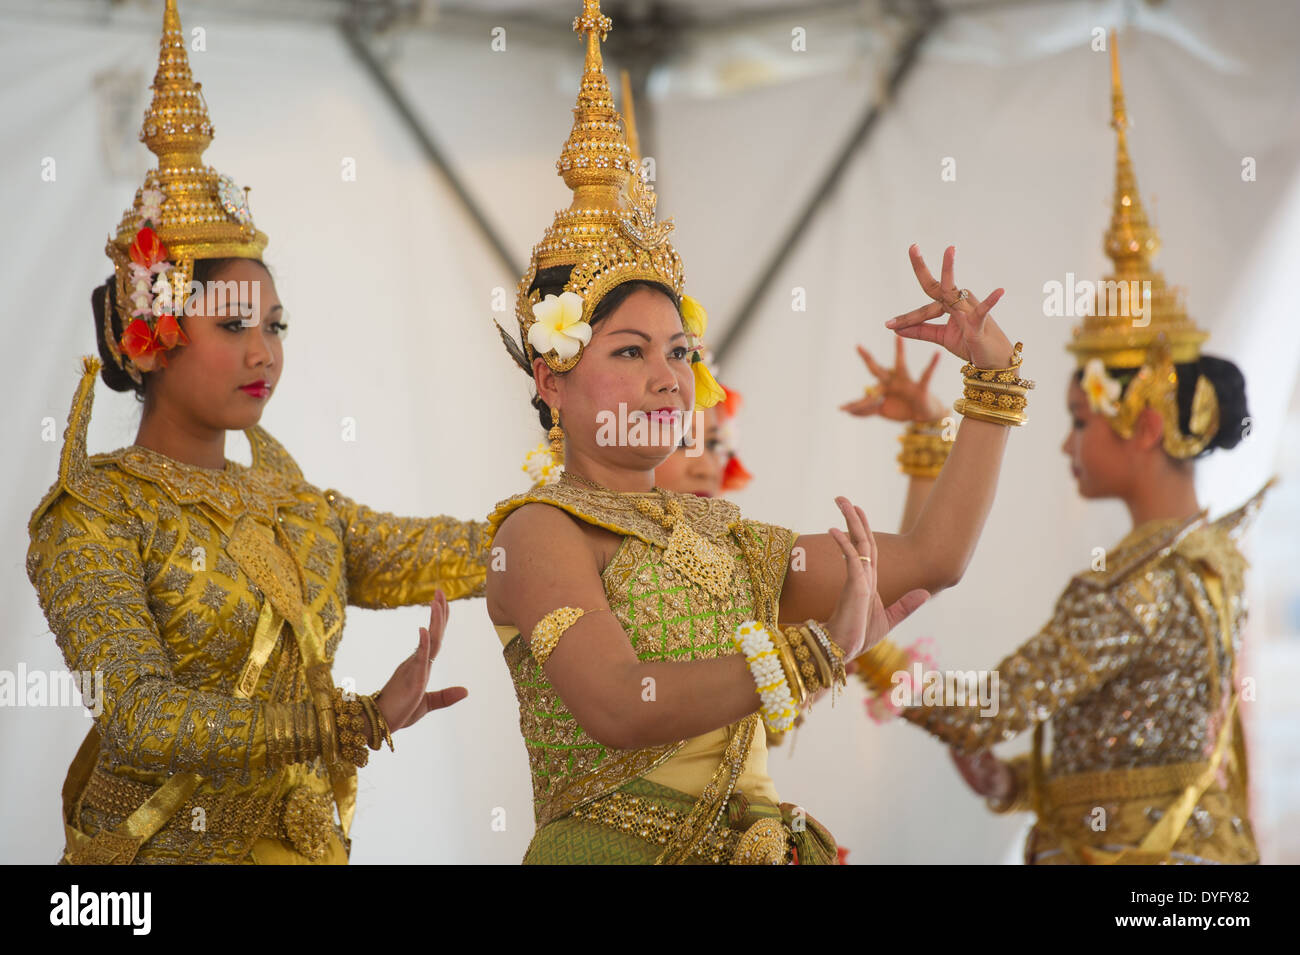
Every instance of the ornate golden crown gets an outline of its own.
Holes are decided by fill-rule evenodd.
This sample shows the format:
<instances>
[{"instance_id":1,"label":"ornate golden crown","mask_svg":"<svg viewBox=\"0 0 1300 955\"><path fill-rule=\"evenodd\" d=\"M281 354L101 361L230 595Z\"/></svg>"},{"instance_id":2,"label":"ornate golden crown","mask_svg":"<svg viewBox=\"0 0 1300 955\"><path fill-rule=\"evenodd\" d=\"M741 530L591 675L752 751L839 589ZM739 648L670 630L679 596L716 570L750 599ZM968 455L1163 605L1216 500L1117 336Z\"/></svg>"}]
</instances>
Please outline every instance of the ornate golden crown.
<instances>
[{"instance_id":1,"label":"ornate golden crown","mask_svg":"<svg viewBox=\"0 0 1300 955\"><path fill-rule=\"evenodd\" d=\"M158 157L158 167L150 169L105 249L115 266L117 306L125 329L131 316L131 248L147 219L166 249L173 300L183 302L188 294L195 259L233 257L259 259L267 245L267 236L255 228L244 189L203 162L203 155L214 133L200 85L192 77L176 0L166 0L158 66L152 86L153 99L145 114L139 139ZM121 353L111 333L105 336L116 361L136 377L139 373ZM146 208L146 194L161 193L161 205L154 209Z\"/></svg>"},{"instance_id":2,"label":"ornate golden crown","mask_svg":"<svg viewBox=\"0 0 1300 955\"><path fill-rule=\"evenodd\" d=\"M671 220L660 222L655 217L657 196L629 146L622 117L616 109L604 71L600 45L611 28L611 20L600 11L599 0L584 0L582 14L574 19L573 28L586 42L585 66L571 130L555 168L574 194L570 207L556 212L554 220L532 252L529 269L519 282L516 311L523 349L501 328L501 336L516 363L531 376L536 351L529 341L529 330L537 320L533 308L541 298L540 290L529 291L540 269L563 266L572 267L563 291L576 293L582 300L582 322L587 322L598 303L613 288L627 281L644 280L661 283L680 295L684 284L683 263L666 238L673 227ZM541 353L550 368L559 373L574 368L583 353L581 344L573 356L561 359L554 351Z\"/></svg>"},{"instance_id":3,"label":"ornate golden crown","mask_svg":"<svg viewBox=\"0 0 1300 955\"><path fill-rule=\"evenodd\" d=\"M1110 314L1107 295L1099 293L1094 314L1085 317L1066 348L1075 354L1079 367L1092 366L1088 376L1102 375L1097 366L1138 370L1114 412L1108 415L1112 426L1123 438L1131 437L1136 419L1145 406L1159 410L1165 422L1164 447L1172 456L1186 459L1202 451L1219 427L1219 409L1213 388L1203 375L1197 381L1190 424L1193 436L1183 437L1178 422L1176 365L1197 361L1202 343L1210 336L1190 319L1175 289L1168 287L1161 272L1150 263L1160 246L1159 236L1149 221L1140 197L1127 143L1127 118L1115 32L1110 35L1112 94L1112 124L1117 136L1116 187L1111 220L1102 247L1113 264L1113 272L1104 279L1103 289L1141 290L1143 324L1135 324L1133 308L1116 310L1128 314ZM1114 296L1119 303L1132 302L1132 294Z\"/></svg>"}]
</instances>

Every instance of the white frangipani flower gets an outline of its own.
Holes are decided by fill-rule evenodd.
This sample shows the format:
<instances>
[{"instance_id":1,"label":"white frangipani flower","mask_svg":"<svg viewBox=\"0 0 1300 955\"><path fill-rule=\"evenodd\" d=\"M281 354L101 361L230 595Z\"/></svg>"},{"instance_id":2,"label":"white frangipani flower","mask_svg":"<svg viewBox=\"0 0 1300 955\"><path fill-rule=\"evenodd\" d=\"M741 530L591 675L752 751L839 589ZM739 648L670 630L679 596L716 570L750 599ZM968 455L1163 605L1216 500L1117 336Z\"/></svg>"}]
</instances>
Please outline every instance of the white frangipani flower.
<instances>
[{"instance_id":1,"label":"white frangipani flower","mask_svg":"<svg viewBox=\"0 0 1300 955\"><path fill-rule=\"evenodd\" d=\"M581 347L590 342L591 326L582 320L583 298L575 292L565 292L560 295L548 295L532 307L536 320L529 329L528 342L537 354L545 354L553 350L560 360L566 360L576 355Z\"/></svg>"}]
</instances>

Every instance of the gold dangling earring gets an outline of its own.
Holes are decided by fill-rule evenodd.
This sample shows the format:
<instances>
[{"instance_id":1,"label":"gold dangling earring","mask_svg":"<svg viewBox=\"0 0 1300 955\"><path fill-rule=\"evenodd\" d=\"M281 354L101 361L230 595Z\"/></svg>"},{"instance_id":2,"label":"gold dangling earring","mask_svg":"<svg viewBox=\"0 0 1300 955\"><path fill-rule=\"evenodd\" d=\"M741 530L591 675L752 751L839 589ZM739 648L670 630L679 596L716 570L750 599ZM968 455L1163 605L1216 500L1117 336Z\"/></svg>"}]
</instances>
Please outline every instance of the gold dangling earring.
<instances>
[{"instance_id":1,"label":"gold dangling earring","mask_svg":"<svg viewBox=\"0 0 1300 955\"><path fill-rule=\"evenodd\" d=\"M555 408L551 408L552 426L548 432L552 456L557 465L562 465L564 461L564 432L559 423L559 411Z\"/></svg>"}]
</instances>

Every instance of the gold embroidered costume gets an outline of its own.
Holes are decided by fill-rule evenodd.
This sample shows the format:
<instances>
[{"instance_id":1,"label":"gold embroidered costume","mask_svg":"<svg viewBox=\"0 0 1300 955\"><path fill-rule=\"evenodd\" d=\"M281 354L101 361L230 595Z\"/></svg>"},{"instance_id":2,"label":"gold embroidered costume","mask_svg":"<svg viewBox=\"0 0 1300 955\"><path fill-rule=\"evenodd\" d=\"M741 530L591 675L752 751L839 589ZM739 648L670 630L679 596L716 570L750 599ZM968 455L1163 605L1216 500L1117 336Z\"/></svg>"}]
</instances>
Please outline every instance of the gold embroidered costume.
<instances>
[{"instance_id":1,"label":"gold embroidered costume","mask_svg":"<svg viewBox=\"0 0 1300 955\"><path fill-rule=\"evenodd\" d=\"M1259 858L1248 816L1246 755L1239 716L1237 663L1245 619L1243 558L1236 543L1261 504L1267 486L1241 508L1212 523L1204 516L1150 521L1137 527L1105 555L1104 567L1074 576L1044 629L998 665L997 712L981 716L980 706L912 706L901 715L967 754L1033 729L1033 752L1012 762L1017 796L995 811L1033 810L1037 818L1024 852L1030 864L1255 863ZM1143 302L1143 320L1098 298L1097 314L1086 317L1068 345L1085 371L1082 385L1096 411L1125 439L1142 410L1152 407L1164 420L1163 451L1176 460L1198 456L1208 447L1220 424L1216 392L1204 374L1197 378L1186 434L1179 422L1178 371L1197 360L1207 334L1196 326L1150 260L1160 244L1140 201L1126 140L1127 123L1115 41L1112 34L1113 124L1118 138L1115 204L1104 247L1115 266L1109 280L1125 292L1119 303ZM1045 728L1052 727L1051 763L1044 752ZM1125 388L1108 376L1113 372L1133 375Z\"/></svg>"},{"instance_id":2,"label":"gold embroidered costume","mask_svg":"<svg viewBox=\"0 0 1300 955\"><path fill-rule=\"evenodd\" d=\"M648 863L656 860L699 863L746 861L741 837L760 823L783 830L769 834L782 853L795 806L781 805L766 769L766 738L757 715L689 740L638 750L613 750L593 740L571 715L515 627L497 627L520 706L520 727L530 759L537 831L524 862L553 863ZM794 531L743 519L733 502L659 490L643 493L603 491L564 479L501 502L488 519L491 533L517 508L536 501L556 507L587 523L623 535L623 540L601 576L606 596L639 659L645 662L704 660L734 654L732 631L747 618L773 621L795 537ZM807 828L794 827L794 843L800 862L834 862L835 842L817 823L801 816ZM670 527L637 509L637 502L678 502L683 516ZM691 560L681 542L697 534L712 561ZM688 838L681 839L679 829L689 819Z\"/></svg>"},{"instance_id":3,"label":"gold embroidered costume","mask_svg":"<svg viewBox=\"0 0 1300 955\"><path fill-rule=\"evenodd\" d=\"M355 801L357 769L388 735L374 698L336 691L329 673L349 605L377 608L429 602L440 587L450 600L484 593L486 525L447 518L401 519L308 484L289 454L260 426L247 430L253 464L211 469L183 464L139 445L87 457L86 437L99 361L88 357L72 404L57 480L31 517L26 569L68 667L82 676L83 700L96 716L64 783L65 863L346 862ZM213 131L199 87L191 75L175 0L167 0L153 97L140 137L159 158L107 247L115 266L116 305L103 311L106 356L137 383L186 340L178 322L196 261L208 258L259 258L266 243L234 183L201 162ZM125 328L120 340L112 333L115 316Z\"/></svg>"},{"instance_id":4,"label":"gold embroidered costume","mask_svg":"<svg viewBox=\"0 0 1300 955\"><path fill-rule=\"evenodd\" d=\"M228 460L223 471L190 466L138 446L87 457L84 444L98 362L88 359L69 420L58 480L31 517L27 570L69 669L102 678L99 714L63 789L69 861L111 861L194 862L246 861L257 839L265 860L344 861L355 796L355 766L327 765L308 669L322 663L326 674L341 639L347 604L375 609L428 602L439 587L452 599L482 595L485 580L486 526L445 517L400 519L307 483L289 454L260 426L246 431L254 456L250 468ZM195 777L166 807L151 806L131 827L137 835L154 828L134 853L127 839L103 839L94 854L89 845L97 833L113 834L170 779Z\"/></svg>"},{"instance_id":5,"label":"gold embroidered costume","mask_svg":"<svg viewBox=\"0 0 1300 955\"><path fill-rule=\"evenodd\" d=\"M1077 574L1058 602L1050 623L998 666L997 713L983 717L979 706L907 706L901 716L967 754L1034 730L1034 752L1013 762L1020 797L1012 808L1037 811L1037 823L1026 846L1027 863L1132 862L1148 861L1246 863L1259 861L1248 814L1246 756L1237 707L1237 663L1245 619L1244 560L1235 543L1261 504L1264 492L1220 520L1152 521L1137 528L1106 554L1106 570ZM1051 764L1044 755L1044 727L1051 725Z\"/></svg>"},{"instance_id":6,"label":"gold embroidered costume","mask_svg":"<svg viewBox=\"0 0 1300 955\"><path fill-rule=\"evenodd\" d=\"M530 760L537 832L525 857L528 863L601 863L834 862L837 856L833 838L794 806L780 805L766 769L765 735L758 714L690 740L637 750L613 750L593 740L571 715L541 666L565 629L581 616L585 608L552 608L526 641L513 626L497 626L519 701L521 728ZM566 472L565 478L501 502L488 520L492 536L517 507L540 502L623 537L602 576L606 598L640 661L692 661L735 654L735 629L749 619L776 627L778 599L795 535L790 531L742 519L734 503L659 490L627 494L580 484ZM498 328L512 359L531 378L536 357L559 375L575 368L591 335L590 320L604 295L629 280L657 283L679 301L697 382L713 380L701 366L703 320L686 306L682 260L667 239L673 223L656 219L654 190L628 144L623 119L615 108L601 59L601 43L612 25L595 0L586 0L572 27L585 40L585 65L572 128L556 168L574 195L534 248L528 271L519 282L516 311L520 341ZM541 270L564 269L563 292L558 296L533 287ZM563 461L563 427L553 407L550 439L556 461ZM695 395L697 407L709 407L722 396L716 387Z\"/></svg>"}]
</instances>

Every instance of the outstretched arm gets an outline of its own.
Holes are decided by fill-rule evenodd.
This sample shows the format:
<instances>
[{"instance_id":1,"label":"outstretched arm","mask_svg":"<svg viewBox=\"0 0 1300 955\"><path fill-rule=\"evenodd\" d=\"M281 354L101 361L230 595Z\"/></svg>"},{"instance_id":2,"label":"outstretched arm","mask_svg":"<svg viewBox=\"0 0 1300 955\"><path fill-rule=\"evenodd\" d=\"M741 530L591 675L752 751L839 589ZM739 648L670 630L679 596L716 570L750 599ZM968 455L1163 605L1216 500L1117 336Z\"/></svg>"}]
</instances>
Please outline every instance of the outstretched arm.
<instances>
[{"instance_id":1,"label":"outstretched arm","mask_svg":"<svg viewBox=\"0 0 1300 955\"><path fill-rule=\"evenodd\" d=\"M334 490L327 490L324 497L340 521L350 604L367 608L382 608L430 603L439 589L450 600L482 596L486 576L487 548L486 523L478 521L466 521L443 515L425 518L401 517L369 508Z\"/></svg>"},{"instance_id":2,"label":"outstretched arm","mask_svg":"<svg viewBox=\"0 0 1300 955\"><path fill-rule=\"evenodd\" d=\"M917 587L933 593L956 584L965 572L992 504L1007 437L1008 427L966 417L961 423L949 457L914 527L900 535L876 534L880 555L879 584L881 600L888 604ZM1008 368L1014 354L1009 340L988 314L1003 292L997 289L982 302L960 297L953 280L954 248L945 252L942 282L934 279L914 245L910 251L914 271L922 288L934 301L886 323L901 336L934 342L981 368ZM788 619L824 616L843 581L842 568L829 558L833 551L825 535L803 535L795 543L806 559L802 573L792 568L782 594L782 616ZM947 324L940 326L925 323L947 313Z\"/></svg>"}]
</instances>

